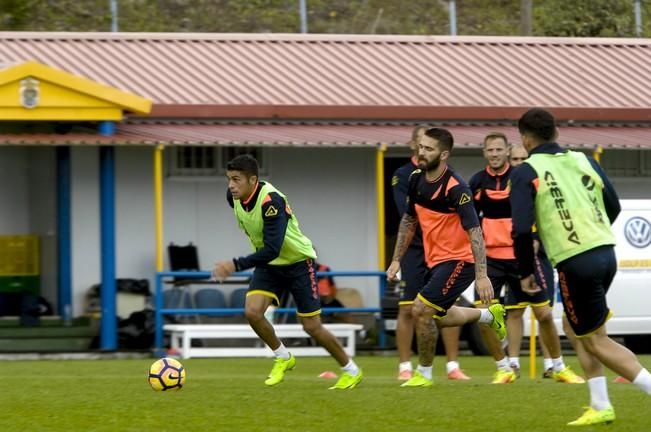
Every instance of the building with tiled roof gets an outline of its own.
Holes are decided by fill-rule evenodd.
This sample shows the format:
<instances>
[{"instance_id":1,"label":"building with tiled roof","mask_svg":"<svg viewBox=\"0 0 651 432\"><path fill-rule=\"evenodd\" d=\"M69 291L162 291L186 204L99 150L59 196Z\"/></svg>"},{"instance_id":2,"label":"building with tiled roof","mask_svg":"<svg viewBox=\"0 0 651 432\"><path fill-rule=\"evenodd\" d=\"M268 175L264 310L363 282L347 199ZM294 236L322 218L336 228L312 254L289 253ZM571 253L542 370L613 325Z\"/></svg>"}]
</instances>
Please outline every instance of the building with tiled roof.
<instances>
[{"instance_id":1,"label":"building with tiled roof","mask_svg":"<svg viewBox=\"0 0 651 432\"><path fill-rule=\"evenodd\" d=\"M325 263L336 269L377 269L382 266L387 232L390 246L392 227L385 231L384 220L395 223L389 195L384 199L386 179L408 154L405 145L415 124L430 123L450 128L458 146L451 163L466 177L484 164L477 149L488 131L501 130L515 143L519 138L513 122L530 106L549 107L558 117L561 144L590 151L603 150L602 162L625 198L644 198L646 192L639 179L651 175L651 98L651 41L644 39L576 39L550 38L245 34L29 33L0 32L0 199L0 234L30 233L41 237L42 259L41 292L62 310L70 305L73 315L83 314L83 298L89 285L116 277L151 278L164 259L156 242L154 185L162 185L163 241L197 244L206 270L217 259L248 253L246 240L238 230L225 199L224 163L240 151L254 151L262 163L264 176L289 195L307 234L315 241ZM344 279L338 284L358 287L367 305L378 304L377 280ZM110 251L100 239L108 227L100 216L109 215L116 241L113 262L102 261ZM155 177L155 158L162 162L162 176ZM113 202L106 188L114 188Z\"/></svg>"}]
</instances>

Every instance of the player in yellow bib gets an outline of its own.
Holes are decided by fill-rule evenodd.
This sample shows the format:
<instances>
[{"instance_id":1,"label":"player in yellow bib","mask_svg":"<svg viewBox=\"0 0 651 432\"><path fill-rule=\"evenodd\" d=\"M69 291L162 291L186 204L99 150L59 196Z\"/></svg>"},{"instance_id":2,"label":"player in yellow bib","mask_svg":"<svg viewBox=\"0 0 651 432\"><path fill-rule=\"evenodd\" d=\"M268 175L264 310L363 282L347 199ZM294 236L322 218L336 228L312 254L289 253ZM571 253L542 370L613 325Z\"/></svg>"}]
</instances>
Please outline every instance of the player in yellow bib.
<instances>
[{"instance_id":1,"label":"player in yellow bib","mask_svg":"<svg viewBox=\"0 0 651 432\"><path fill-rule=\"evenodd\" d=\"M342 376L331 389L352 389L362 381L362 371L345 352L337 339L322 325L320 317L321 309L314 264L316 254L309 239L301 231L296 217L292 212L285 196L268 182L259 181L257 160L249 155L240 155L227 164L228 189L227 198L241 229L247 234L254 252L249 255L215 263L213 279L222 281L234 272L255 267L245 304L245 316L255 332L273 351L276 359L265 384L272 387L284 379L285 372L294 368L296 360L276 335L272 325L264 316L266 309L273 303L278 305L283 290L289 290L297 304L297 314L305 331L332 355L342 368Z\"/></svg>"},{"instance_id":2,"label":"player in yellow bib","mask_svg":"<svg viewBox=\"0 0 651 432\"><path fill-rule=\"evenodd\" d=\"M639 362L632 352L608 337L605 324L612 314L606 302L606 294L616 272L616 260L614 250L615 239L610 226L620 211L618 197L612 185L597 163L581 153L564 150L556 143L557 133L554 116L542 109L535 108L526 112L519 120L518 125L523 145L531 155L511 176L512 186L510 200L512 213L514 246L522 290L533 295L541 290L534 280L534 251L531 227L535 222L543 245L551 262L558 269L563 305L568 321L588 355L579 359L586 375L590 392L590 407L579 418L567 425L580 426L614 422L615 413L609 399L604 371L604 365L632 382L651 396L651 374Z\"/></svg>"}]
</instances>

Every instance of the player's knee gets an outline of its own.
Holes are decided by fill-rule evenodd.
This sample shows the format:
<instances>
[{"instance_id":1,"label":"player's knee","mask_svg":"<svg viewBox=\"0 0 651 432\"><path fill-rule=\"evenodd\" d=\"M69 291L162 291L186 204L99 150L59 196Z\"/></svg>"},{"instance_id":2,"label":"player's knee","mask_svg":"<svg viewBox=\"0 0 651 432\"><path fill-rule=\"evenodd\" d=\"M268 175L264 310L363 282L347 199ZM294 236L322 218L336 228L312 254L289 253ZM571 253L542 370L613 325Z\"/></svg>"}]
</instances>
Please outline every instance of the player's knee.
<instances>
[{"instance_id":1,"label":"player's knee","mask_svg":"<svg viewBox=\"0 0 651 432\"><path fill-rule=\"evenodd\" d=\"M319 315L311 317L301 317L301 323L304 330L307 333L314 338L314 335L319 333L323 328L323 326Z\"/></svg>"},{"instance_id":2,"label":"player's knee","mask_svg":"<svg viewBox=\"0 0 651 432\"><path fill-rule=\"evenodd\" d=\"M398 313L400 318L407 319L411 319L413 316L412 311L413 307L412 303L408 305L400 305Z\"/></svg>"},{"instance_id":3,"label":"player's knee","mask_svg":"<svg viewBox=\"0 0 651 432\"><path fill-rule=\"evenodd\" d=\"M422 302L418 301L416 301L413 305L411 310L411 314L414 319L419 319L427 314L427 309L428 309Z\"/></svg>"},{"instance_id":4,"label":"player's knee","mask_svg":"<svg viewBox=\"0 0 651 432\"><path fill-rule=\"evenodd\" d=\"M592 336L586 336L581 338L580 340L582 344L588 353L595 355L597 352L597 340L595 336L591 335Z\"/></svg>"},{"instance_id":5,"label":"player's knee","mask_svg":"<svg viewBox=\"0 0 651 432\"><path fill-rule=\"evenodd\" d=\"M597 330L597 331L586 336L583 336L579 339L582 343L586 350L590 353L594 355L598 355L599 351L604 347L608 347L608 340L609 338L605 330L604 326Z\"/></svg>"},{"instance_id":6,"label":"player's knee","mask_svg":"<svg viewBox=\"0 0 651 432\"><path fill-rule=\"evenodd\" d=\"M245 312L245 318L246 318L248 322L255 322L260 320L261 319L265 319L264 315L264 311L262 308L255 305L246 305Z\"/></svg>"}]
</instances>

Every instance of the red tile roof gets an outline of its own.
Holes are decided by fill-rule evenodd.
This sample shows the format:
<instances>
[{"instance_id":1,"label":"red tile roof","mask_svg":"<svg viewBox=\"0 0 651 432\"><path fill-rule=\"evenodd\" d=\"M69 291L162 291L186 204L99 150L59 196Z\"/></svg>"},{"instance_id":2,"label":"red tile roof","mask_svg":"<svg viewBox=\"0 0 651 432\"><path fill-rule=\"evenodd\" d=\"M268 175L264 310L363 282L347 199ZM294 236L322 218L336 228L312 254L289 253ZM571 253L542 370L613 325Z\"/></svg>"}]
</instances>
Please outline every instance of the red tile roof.
<instances>
[{"instance_id":1,"label":"red tile roof","mask_svg":"<svg viewBox=\"0 0 651 432\"><path fill-rule=\"evenodd\" d=\"M395 125L361 125L327 124L301 125L291 124L162 124L127 123L118 125L118 133L110 137L102 137L93 132L83 133L75 131L69 134L0 134L0 145L155 145L162 142L167 145L276 146L355 147L377 146L384 144L391 146L404 146L410 137L413 126ZM575 148L601 146L605 148L651 148L651 127L582 126L578 127L560 127L559 143ZM512 142L519 142L518 130L513 126L475 125L450 125L445 127L452 131L457 147L479 147L488 132L499 131L505 132Z\"/></svg>"},{"instance_id":2,"label":"red tile roof","mask_svg":"<svg viewBox=\"0 0 651 432\"><path fill-rule=\"evenodd\" d=\"M464 119L514 119L529 106L558 107L558 116L565 119L651 121L651 87L647 84L651 71L651 39L584 39L489 37L236 34L42 33L0 32L0 62L35 60L154 100L153 116L265 118L303 118Z\"/></svg>"}]
</instances>

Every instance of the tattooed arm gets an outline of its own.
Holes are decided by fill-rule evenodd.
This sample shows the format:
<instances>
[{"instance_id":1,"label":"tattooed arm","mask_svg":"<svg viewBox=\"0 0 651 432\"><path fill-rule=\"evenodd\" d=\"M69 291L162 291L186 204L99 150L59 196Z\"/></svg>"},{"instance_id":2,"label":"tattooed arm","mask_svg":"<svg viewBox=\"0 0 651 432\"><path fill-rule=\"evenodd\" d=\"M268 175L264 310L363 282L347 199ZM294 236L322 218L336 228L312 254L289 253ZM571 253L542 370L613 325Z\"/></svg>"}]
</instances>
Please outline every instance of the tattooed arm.
<instances>
[{"instance_id":1,"label":"tattooed arm","mask_svg":"<svg viewBox=\"0 0 651 432\"><path fill-rule=\"evenodd\" d=\"M494 296L494 291L490 280L487 276L487 270L486 255L483 234L481 228L477 226L466 230L470 238L472 251L475 261L475 288L483 304L490 304Z\"/></svg>"},{"instance_id":2,"label":"tattooed arm","mask_svg":"<svg viewBox=\"0 0 651 432\"><path fill-rule=\"evenodd\" d=\"M471 192L467 187L457 186L451 190L451 196L454 198L453 203L457 203L457 212L460 216L462 225L469 237L472 252L475 262L475 288L483 304L490 304L494 296L494 291L490 281L487 276L487 266L485 245L481 228L471 197Z\"/></svg>"},{"instance_id":3,"label":"tattooed arm","mask_svg":"<svg viewBox=\"0 0 651 432\"><path fill-rule=\"evenodd\" d=\"M487 277L487 270L486 253L482 230L480 227L474 227L467 230L470 239L472 252L475 260L475 271L477 279Z\"/></svg>"},{"instance_id":4,"label":"tattooed arm","mask_svg":"<svg viewBox=\"0 0 651 432\"><path fill-rule=\"evenodd\" d=\"M418 224L417 218L405 213L400 224L393 256L392 261L400 261L406 252L415 234Z\"/></svg>"},{"instance_id":5,"label":"tattooed arm","mask_svg":"<svg viewBox=\"0 0 651 432\"><path fill-rule=\"evenodd\" d=\"M418 225L418 221L416 217L412 216L408 213L405 213L402 218L399 228L397 239L391 264L390 265L386 272L388 281L398 281L397 273L400 271L400 261L406 252L414 236Z\"/></svg>"}]
</instances>

